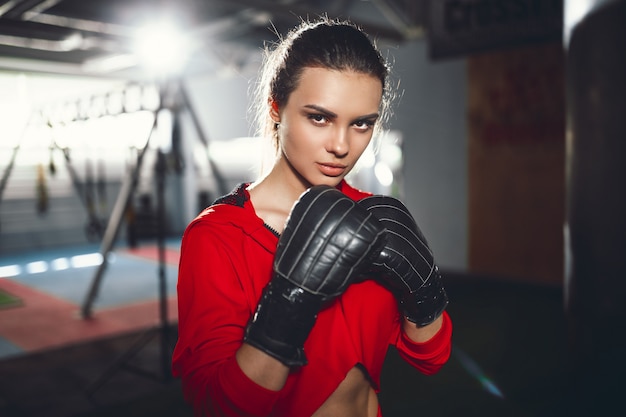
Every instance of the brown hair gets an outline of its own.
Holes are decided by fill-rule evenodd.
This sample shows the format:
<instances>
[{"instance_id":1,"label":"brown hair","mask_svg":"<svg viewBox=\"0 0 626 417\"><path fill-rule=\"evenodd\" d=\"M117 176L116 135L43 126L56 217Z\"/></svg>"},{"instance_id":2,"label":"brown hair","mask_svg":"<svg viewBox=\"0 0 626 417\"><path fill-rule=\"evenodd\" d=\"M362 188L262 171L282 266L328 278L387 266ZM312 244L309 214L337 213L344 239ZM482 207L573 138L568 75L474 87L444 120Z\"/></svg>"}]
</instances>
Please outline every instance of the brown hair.
<instances>
[{"instance_id":1,"label":"brown hair","mask_svg":"<svg viewBox=\"0 0 626 417\"><path fill-rule=\"evenodd\" d=\"M349 70L374 76L380 80L383 88L383 99L381 105L381 123L385 120L391 95L388 87L389 66L375 45L362 30L350 22L322 18L313 22L303 21L270 49L266 47L260 81L257 87L257 97L256 108L258 129L260 135L273 138L276 145L276 126L269 116L270 102L275 101L280 108L287 103L290 94L297 88L303 69L313 67L337 70Z\"/></svg>"}]
</instances>

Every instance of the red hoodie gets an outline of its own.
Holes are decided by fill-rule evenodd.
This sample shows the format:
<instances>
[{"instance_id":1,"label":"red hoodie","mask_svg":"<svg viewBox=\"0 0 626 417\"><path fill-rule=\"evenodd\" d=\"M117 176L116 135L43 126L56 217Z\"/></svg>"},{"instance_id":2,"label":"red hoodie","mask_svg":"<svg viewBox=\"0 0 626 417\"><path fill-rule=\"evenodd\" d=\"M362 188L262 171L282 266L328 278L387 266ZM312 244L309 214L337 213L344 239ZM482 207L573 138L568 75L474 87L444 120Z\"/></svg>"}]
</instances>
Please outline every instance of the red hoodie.
<instances>
[{"instance_id":1,"label":"red hoodie","mask_svg":"<svg viewBox=\"0 0 626 417\"><path fill-rule=\"evenodd\" d=\"M402 319L393 294L373 280L355 283L321 312L304 346L308 364L291 372L283 389L279 391L270 391L256 384L241 371L234 356L241 345L245 328L256 307L262 291L272 276L272 265L278 238L255 213L246 188L248 184L242 184L232 193L206 209L188 225L182 239L178 281L178 302L179 336L173 357L173 374L181 378L185 397L193 405L196 415L219 416L311 416L335 390L352 368L358 364L367 371L374 390L379 393L380 374L389 345L393 345L408 363L425 374L434 374L448 359L450 354L452 326L449 316L444 312L443 327L433 338L424 343L414 343L402 331ZM338 188L355 201L370 195L341 182Z\"/></svg>"}]
</instances>

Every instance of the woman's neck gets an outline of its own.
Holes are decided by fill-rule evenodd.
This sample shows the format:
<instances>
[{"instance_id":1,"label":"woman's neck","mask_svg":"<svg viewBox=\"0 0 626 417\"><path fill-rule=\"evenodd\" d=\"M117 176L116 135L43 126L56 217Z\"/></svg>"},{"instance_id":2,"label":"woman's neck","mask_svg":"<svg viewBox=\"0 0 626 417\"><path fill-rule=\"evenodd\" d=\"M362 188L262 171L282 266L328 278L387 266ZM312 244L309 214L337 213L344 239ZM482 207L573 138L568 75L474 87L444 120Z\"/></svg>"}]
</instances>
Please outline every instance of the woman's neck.
<instances>
[{"instance_id":1,"label":"woman's neck","mask_svg":"<svg viewBox=\"0 0 626 417\"><path fill-rule=\"evenodd\" d=\"M282 202L290 208L303 192L311 186L302 176L298 174L283 156L277 160L272 169L267 175L249 186L248 190L253 190L259 188L263 193L268 192L270 197L278 202Z\"/></svg>"}]
</instances>

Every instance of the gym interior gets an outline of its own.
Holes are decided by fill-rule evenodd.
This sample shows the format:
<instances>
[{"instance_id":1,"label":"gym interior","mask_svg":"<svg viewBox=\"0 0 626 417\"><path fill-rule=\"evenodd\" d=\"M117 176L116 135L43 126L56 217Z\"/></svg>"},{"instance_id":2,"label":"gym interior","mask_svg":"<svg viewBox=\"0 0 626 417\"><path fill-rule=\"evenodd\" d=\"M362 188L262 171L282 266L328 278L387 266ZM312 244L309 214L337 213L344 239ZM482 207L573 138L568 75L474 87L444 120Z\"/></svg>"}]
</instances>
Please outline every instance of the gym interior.
<instances>
[{"instance_id":1,"label":"gym interior","mask_svg":"<svg viewBox=\"0 0 626 417\"><path fill-rule=\"evenodd\" d=\"M624 323L626 316L626 220L625 165L626 55L626 0L344 0L338 1L162 0L158 1L0 0L0 385L0 416L192 416L192 411L183 400L180 382L170 374L171 353L177 337L177 271L182 233L197 213L240 183L254 180L267 161L267 144L255 134L251 103L264 48L301 20L321 15L350 19L370 33L391 63L396 93L389 122L348 179L359 188L400 198L408 206L428 240L445 281L454 328L451 360L435 375L425 376L405 365L393 348L387 353L379 398L384 416L624 416L626 407L619 397L626 369Z\"/></svg>"}]
</instances>

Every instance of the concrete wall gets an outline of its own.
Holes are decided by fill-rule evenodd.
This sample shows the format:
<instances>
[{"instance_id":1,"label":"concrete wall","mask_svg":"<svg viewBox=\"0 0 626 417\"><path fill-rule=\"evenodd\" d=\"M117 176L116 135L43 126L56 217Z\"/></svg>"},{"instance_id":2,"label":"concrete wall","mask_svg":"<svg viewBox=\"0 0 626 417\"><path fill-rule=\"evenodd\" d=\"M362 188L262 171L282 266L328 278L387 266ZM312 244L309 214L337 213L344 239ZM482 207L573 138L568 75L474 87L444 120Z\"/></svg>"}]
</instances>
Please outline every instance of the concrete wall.
<instances>
[{"instance_id":1,"label":"concrete wall","mask_svg":"<svg viewBox=\"0 0 626 417\"><path fill-rule=\"evenodd\" d=\"M389 52L395 57L395 74L399 79L403 94L396 107L395 116L392 121L392 128L402 131L405 155L405 201L429 241L439 265L443 268L464 271L467 265L467 183L466 106L466 83L465 60L459 59L433 63L427 56L426 44L419 40Z\"/></svg>"}]
</instances>

